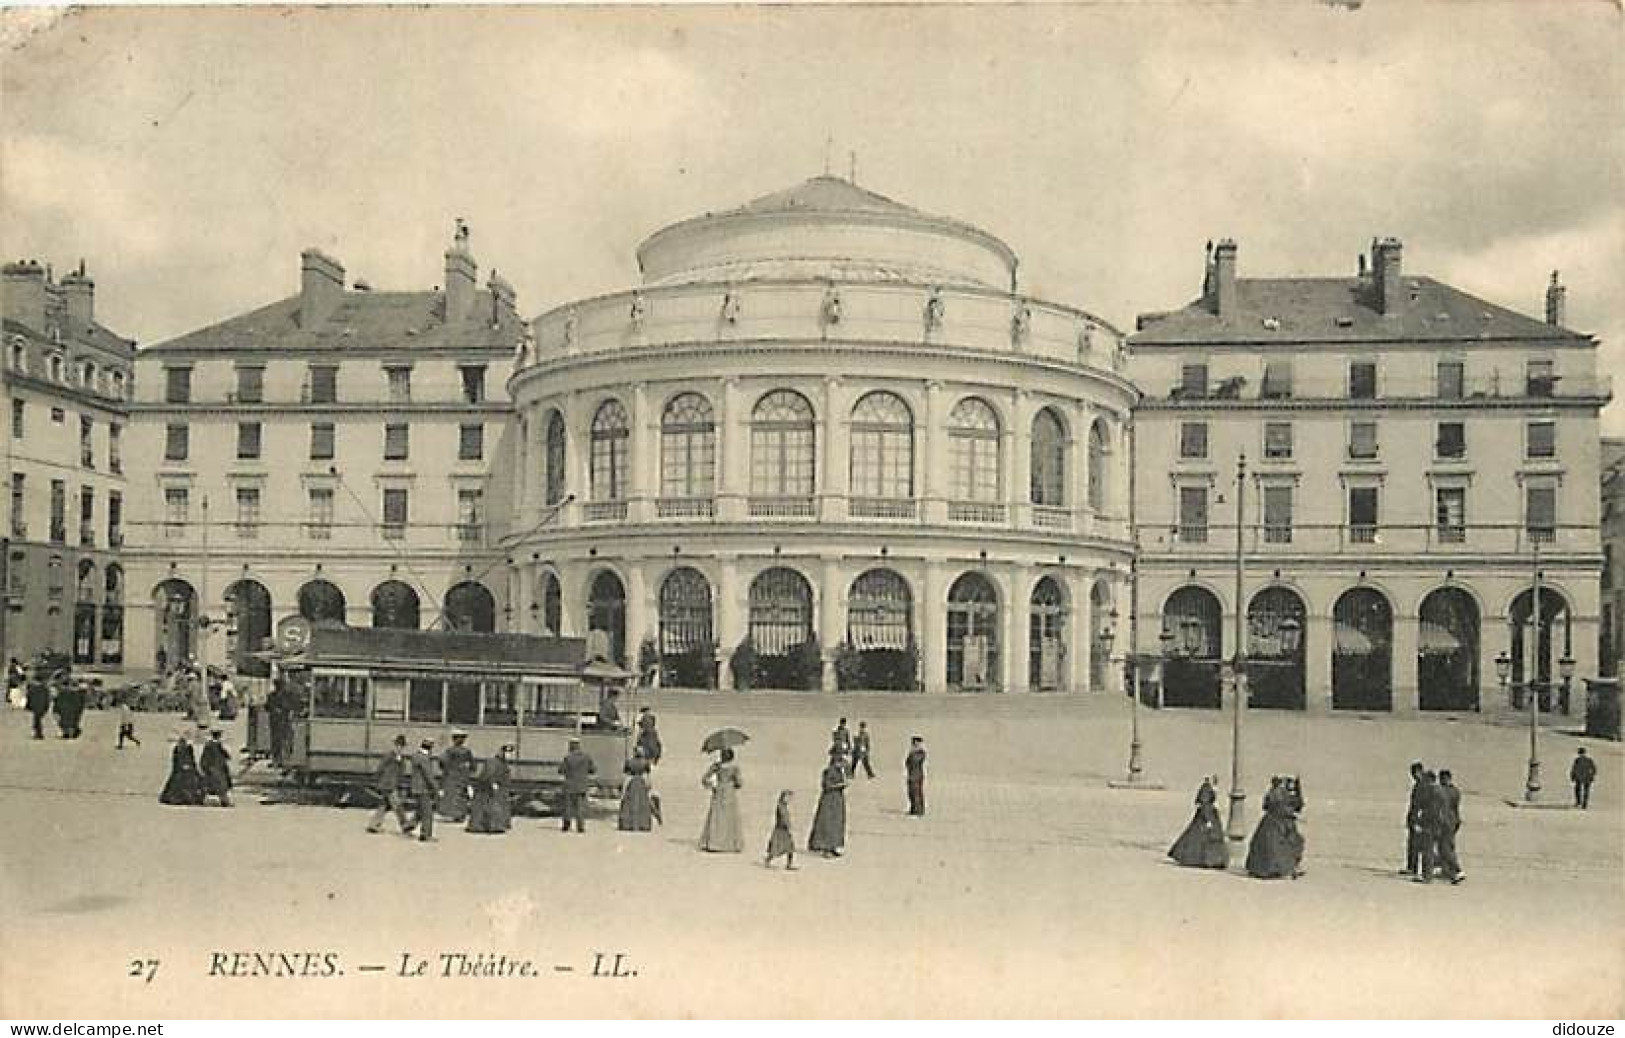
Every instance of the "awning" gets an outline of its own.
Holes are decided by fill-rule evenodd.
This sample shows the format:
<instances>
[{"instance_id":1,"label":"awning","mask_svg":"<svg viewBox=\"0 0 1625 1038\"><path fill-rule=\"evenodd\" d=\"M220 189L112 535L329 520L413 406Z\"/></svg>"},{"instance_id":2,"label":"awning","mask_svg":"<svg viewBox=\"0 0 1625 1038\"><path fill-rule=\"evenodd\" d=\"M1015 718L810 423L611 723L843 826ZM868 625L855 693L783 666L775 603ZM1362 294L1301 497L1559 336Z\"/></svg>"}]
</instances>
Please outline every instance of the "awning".
<instances>
[{"instance_id":1,"label":"awning","mask_svg":"<svg viewBox=\"0 0 1625 1038\"><path fill-rule=\"evenodd\" d=\"M1445 654L1457 652L1462 648L1460 640L1447 627L1425 620L1420 623L1419 638L1419 651L1423 653L1436 654Z\"/></svg>"},{"instance_id":2,"label":"awning","mask_svg":"<svg viewBox=\"0 0 1625 1038\"><path fill-rule=\"evenodd\" d=\"M1348 655L1370 655L1373 651L1374 647L1370 637L1351 625L1344 623L1337 623L1334 628L1334 653Z\"/></svg>"}]
</instances>

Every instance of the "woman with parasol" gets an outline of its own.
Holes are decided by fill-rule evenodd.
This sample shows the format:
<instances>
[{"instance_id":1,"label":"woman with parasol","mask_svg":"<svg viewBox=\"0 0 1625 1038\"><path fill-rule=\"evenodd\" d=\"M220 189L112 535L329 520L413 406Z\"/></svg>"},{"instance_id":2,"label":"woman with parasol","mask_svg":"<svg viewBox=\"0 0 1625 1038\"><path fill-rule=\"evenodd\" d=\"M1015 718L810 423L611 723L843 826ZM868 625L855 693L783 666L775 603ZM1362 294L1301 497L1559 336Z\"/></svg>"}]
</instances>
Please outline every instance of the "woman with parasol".
<instances>
[{"instance_id":1,"label":"woman with parasol","mask_svg":"<svg viewBox=\"0 0 1625 1038\"><path fill-rule=\"evenodd\" d=\"M743 786L740 766L734 762L734 747L748 740L748 735L737 729L723 729L710 735L702 745L702 752L719 752L719 759L710 766L702 780L702 785L711 792L711 801L700 839L700 849L711 852L738 853L744 849L737 791Z\"/></svg>"}]
</instances>

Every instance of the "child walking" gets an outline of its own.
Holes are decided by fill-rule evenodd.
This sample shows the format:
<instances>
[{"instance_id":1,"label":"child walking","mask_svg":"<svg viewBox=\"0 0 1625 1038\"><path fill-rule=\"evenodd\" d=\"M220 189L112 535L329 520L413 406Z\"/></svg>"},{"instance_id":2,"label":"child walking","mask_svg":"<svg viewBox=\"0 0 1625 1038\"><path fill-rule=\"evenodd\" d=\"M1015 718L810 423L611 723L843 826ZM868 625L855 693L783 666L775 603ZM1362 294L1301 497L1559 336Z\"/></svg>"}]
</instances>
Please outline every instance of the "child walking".
<instances>
[{"instance_id":1,"label":"child walking","mask_svg":"<svg viewBox=\"0 0 1625 1038\"><path fill-rule=\"evenodd\" d=\"M126 741L131 742L138 747L142 744L135 734L135 723L133 710L131 706L129 692L119 695L119 720L117 749L122 750Z\"/></svg>"},{"instance_id":2,"label":"child walking","mask_svg":"<svg viewBox=\"0 0 1625 1038\"><path fill-rule=\"evenodd\" d=\"M793 793L789 790L783 790L779 795L775 811L775 823L768 843L764 865L770 868L774 860L781 855L786 858L786 870L795 870L794 859L794 843L791 831L790 803Z\"/></svg>"}]
</instances>

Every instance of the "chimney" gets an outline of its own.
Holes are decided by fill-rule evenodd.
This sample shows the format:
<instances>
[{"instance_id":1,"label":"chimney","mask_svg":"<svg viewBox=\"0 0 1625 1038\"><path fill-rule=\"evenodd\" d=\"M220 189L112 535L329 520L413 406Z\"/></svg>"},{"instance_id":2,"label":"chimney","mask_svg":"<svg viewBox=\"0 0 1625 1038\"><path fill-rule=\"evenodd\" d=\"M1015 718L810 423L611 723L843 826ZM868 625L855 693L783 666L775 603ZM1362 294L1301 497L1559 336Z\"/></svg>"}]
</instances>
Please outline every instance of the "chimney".
<instances>
[{"instance_id":1,"label":"chimney","mask_svg":"<svg viewBox=\"0 0 1625 1038\"><path fill-rule=\"evenodd\" d=\"M1373 247L1372 267L1376 293L1377 309L1384 315L1394 315L1399 313L1403 307L1405 291L1402 282L1402 243L1398 239L1390 237L1375 243Z\"/></svg>"},{"instance_id":2,"label":"chimney","mask_svg":"<svg viewBox=\"0 0 1625 1038\"><path fill-rule=\"evenodd\" d=\"M94 323L94 300L95 282L87 275L85 261L81 258L77 269L62 280L61 285L65 297L67 311L71 320L80 325L89 326Z\"/></svg>"},{"instance_id":3,"label":"chimney","mask_svg":"<svg viewBox=\"0 0 1625 1038\"><path fill-rule=\"evenodd\" d=\"M1547 323L1554 326L1563 326L1566 318L1566 286L1561 284L1558 271L1554 270L1551 275L1551 279L1546 291L1545 300L1545 318Z\"/></svg>"},{"instance_id":4,"label":"chimney","mask_svg":"<svg viewBox=\"0 0 1625 1038\"><path fill-rule=\"evenodd\" d=\"M490 321L493 326L500 324L504 317L517 317L516 294L512 286L493 269L488 278L488 288L491 298L491 310Z\"/></svg>"},{"instance_id":5,"label":"chimney","mask_svg":"<svg viewBox=\"0 0 1625 1038\"><path fill-rule=\"evenodd\" d=\"M476 290L477 265L468 245L469 229L465 221L457 218L453 243L445 254L445 320L448 325L463 322L471 316Z\"/></svg>"},{"instance_id":6,"label":"chimney","mask_svg":"<svg viewBox=\"0 0 1625 1038\"><path fill-rule=\"evenodd\" d=\"M1219 241L1213 251L1212 293L1215 313L1222 317L1234 316L1237 308L1236 269L1237 245L1233 239L1226 238Z\"/></svg>"},{"instance_id":7,"label":"chimney","mask_svg":"<svg viewBox=\"0 0 1625 1038\"><path fill-rule=\"evenodd\" d=\"M36 260L9 262L3 267L3 311L5 316L20 323L42 335L46 333L45 319L47 294L45 270Z\"/></svg>"},{"instance_id":8,"label":"chimney","mask_svg":"<svg viewBox=\"0 0 1625 1038\"><path fill-rule=\"evenodd\" d=\"M345 273L343 266L335 259L314 248L308 248L301 253L300 326L307 329L315 327L331 315L343 297Z\"/></svg>"}]
</instances>

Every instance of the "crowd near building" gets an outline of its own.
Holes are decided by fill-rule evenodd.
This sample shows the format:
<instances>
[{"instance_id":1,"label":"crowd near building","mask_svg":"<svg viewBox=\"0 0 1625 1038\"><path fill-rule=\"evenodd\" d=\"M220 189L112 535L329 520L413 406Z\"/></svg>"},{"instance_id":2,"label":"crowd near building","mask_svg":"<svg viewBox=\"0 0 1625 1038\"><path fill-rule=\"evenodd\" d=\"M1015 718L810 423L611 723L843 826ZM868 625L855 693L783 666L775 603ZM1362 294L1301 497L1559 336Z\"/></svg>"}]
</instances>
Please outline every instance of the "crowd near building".
<instances>
[{"instance_id":1,"label":"crowd near building","mask_svg":"<svg viewBox=\"0 0 1625 1038\"><path fill-rule=\"evenodd\" d=\"M1596 371L1597 341L1564 327L1564 289L1553 273L1539 321L1406 270L1399 241L1377 240L1348 277L1240 278L1235 242L1208 246L1199 299L1124 334L1082 308L1022 292L1015 252L991 233L828 176L657 230L638 247L639 284L521 318L512 287L493 271L481 288L468 227L456 226L438 286L426 291L376 291L316 249L302 254L297 294L140 351L94 322L84 266L58 284L35 262L5 267L7 461L13 495L3 624L8 655L64 650L80 665L141 674L196 657L257 674L274 633L287 621L579 635L606 659L687 688L1084 693L1121 689L1124 655L1159 657L1157 695L1165 706L1219 706L1221 661L1243 652L1254 707L1379 712L1499 710L1533 681L1547 707L1563 707L1563 674L1612 673L1621 643L1625 471L1598 426L1611 387Z\"/></svg>"}]
</instances>

